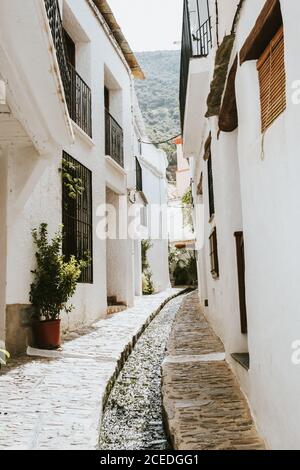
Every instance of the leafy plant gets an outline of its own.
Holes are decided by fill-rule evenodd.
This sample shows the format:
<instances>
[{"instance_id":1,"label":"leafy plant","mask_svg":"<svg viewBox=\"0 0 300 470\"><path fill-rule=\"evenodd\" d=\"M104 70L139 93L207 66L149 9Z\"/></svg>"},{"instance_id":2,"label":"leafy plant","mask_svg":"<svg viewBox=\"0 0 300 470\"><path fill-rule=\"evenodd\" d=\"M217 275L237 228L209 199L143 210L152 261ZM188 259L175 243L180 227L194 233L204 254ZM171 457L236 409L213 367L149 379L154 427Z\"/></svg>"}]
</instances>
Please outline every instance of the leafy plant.
<instances>
[{"instance_id":1,"label":"leafy plant","mask_svg":"<svg viewBox=\"0 0 300 470\"><path fill-rule=\"evenodd\" d=\"M74 295L82 270L88 266L89 262L88 255L86 255L84 260L77 260L73 255L67 262L62 254L62 235L61 231L57 232L51 241L48 240L48 224L42 223L39 228L32 231L33 240L37 248L36 255L37 268L32 272L34 279L30 291L30 301L35 308L37 314L39 319L50 320L58 319L62 310L69 314L73 310L73 306L67 306L69 299Z\"/></svg>"},{"instance_id":2,"label":"leafy plant","mask_svg":"<svg viewBox=\"0 0 300 470\"><path fill-rule=\"evenodd\" d=\"M152 274L150 270L149 269L144 272L142 277L143 281L142 284L143 295L152 295L155 291L154 285L152 279Z\"/></svg>"},{"instance_id":3,"label":"leafy plant","mask_svg":"<svg viewBox=\"0 0 300 470\"><path fill-rule=\"evenodd\" d=\"M62 179L65 187L67 188L68 192L68 196L72 199L76 199L78 195L82 195L85 190L81 178L78 178L74 177L72 173L76 172L77 167L73 163L68 161L64 158L62 161L62 168L61 166L60 171L62 174Z\"/></svg>"},{"instance_id":4,"label":"leafy plant","mask_svg":"<svg viewBox=\"0 0 300 470\"><path fill-rule=\"evenodd\" d=\"M195 285L197 282L197 264L196 257L194 251L183 249L178 249L171 247L169 253L169 259L170 273L174 280L176 285Z\"/></svg>"},{"instance_id":5,"label":"leafy plant","mask_svg":"<svg viewBox=\"0 0 300 470\"><path fill-rule=\"evenodd\" d=\"M143 278L142 286L143 294L146 295L150 295L154 293L155 289L154 284L152 280L152 272L151 272L148 260L147 254L149 250L153 246L150 240L142 240L142 269L143 273L142 280Z\"/></svg>"},{"instance_id":6,"label":"leafy plant","mask_svg":"<svg viewBox=\"0 0 300 470\"><path fill-rule=\"evenodd\" d=\"M3 349L0 349L0 368L2 364L3 365L6 365L6 359L9 359L10 358L10 354L8 353L9 352Z\"/></svg>"},{"instance_id":7,"label":"leafy plant","mask_svg":"<svg viewBox=\"0 0 300 470\"><path fill-rule=\"evenodd\" d=\"M189 227L193 230L194 229L192 212L193 210L193 200L192 189L190 186L185 193L182 198L183 212L184 226Z\"/></svg>"},{"instance_id":8,"label":"leafy plant","mask_svg":"<svg viewBox=\"0 0 300 470\"><path fill-rule=\"evenodd\" d=\"M153 246L150 240L142 240L142 270L143 272L147 270L149 267L148 257L147 256L148 252L152 247Z\"/></svg>"}]
</instances>

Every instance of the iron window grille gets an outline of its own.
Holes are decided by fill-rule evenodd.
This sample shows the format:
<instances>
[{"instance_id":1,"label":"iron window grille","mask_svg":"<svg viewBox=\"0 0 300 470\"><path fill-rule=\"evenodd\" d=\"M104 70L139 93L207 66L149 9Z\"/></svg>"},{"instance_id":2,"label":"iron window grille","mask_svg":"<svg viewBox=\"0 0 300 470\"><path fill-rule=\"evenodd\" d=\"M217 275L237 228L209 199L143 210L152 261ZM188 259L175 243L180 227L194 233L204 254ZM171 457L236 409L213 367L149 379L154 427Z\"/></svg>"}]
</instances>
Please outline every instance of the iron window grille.
<instances>
[{"instance_id":1,"label":"iron window grille","mask_svg":"<svg viewBox=\"0 0 300 470\"><path fill-rule=\"evenodd\" d=\"M189 0L184 0L183 22L182 33L181 63L180 84L180 103L181 125L183 131L184 122L186 99L190 59L193 57L206 57L209 53L212 46L212 30L209 4L209 0L195 0L196 10L192 12L189 5ZM191 13L195 15L193 23L193 29L191 22Z\"/></svg>"},{"instance_id":2,"label":"iron window grille","mask_svg":"<svg viewBox=\"0 0 300 470\"><path fill-rule=\"evenodd\" d=\"M210 245L210 253L211 273L212 275L216 280L219 276L219 268L218 251L217 236L217 232L216 228L214 228L211 234L209 239Z\"/></svg>"},{"instance_id":3,"label":"iron window grille","mask_svg":"<svg viewBox=\"0 0 300 470\"><path fill-rule=\"evenodd\" d=\"M117 122L106 109L105 112L105 149L106 155L110 156L114 160L124 169L124 161L123 138L123 130Z\"/></svg>"},{"instance_id":4,"label":"iron window grille","mask_svg":"<svg viewBox=\"0 0 300 470\"><path fill-rule=\"evenodd\" d=\"M87 254L91 260L89 264L82 272L78 283L93 283L93 231L92 208L92 172L65 152L63 152L63 161L71 164L68 168L68 172L73 179L76 178L80 179L83 189L80 193L76 192L76 197L70 197L69 190L66 186L64 180L62 182L62 212L63 234L63 253L68 261L73 254L78 259L83 259Z\"/></svg>"}]
</instances>

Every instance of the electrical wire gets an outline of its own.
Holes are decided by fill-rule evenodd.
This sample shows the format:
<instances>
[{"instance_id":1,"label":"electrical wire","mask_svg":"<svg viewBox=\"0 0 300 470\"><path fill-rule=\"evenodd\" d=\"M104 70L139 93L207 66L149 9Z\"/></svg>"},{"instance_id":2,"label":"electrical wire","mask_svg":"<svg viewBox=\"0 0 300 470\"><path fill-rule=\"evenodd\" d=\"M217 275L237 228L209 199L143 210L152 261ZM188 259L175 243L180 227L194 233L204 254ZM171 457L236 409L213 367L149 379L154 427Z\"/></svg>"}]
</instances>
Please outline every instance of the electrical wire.
<instances>
[{"instance_id":1,"label":"electrical wire","mask_svg":"<svg viewBox=\"0 0 300 470\"><path fill-rule=\"evenodd\" d=\"M139 142L144 144L153 145L158 145L162 144L167 143L181 136L181 134L177 134L179 135L176 135L172 137L167 140L159 142L146 142L139 139Z\"/></svg>"}]
</instances>

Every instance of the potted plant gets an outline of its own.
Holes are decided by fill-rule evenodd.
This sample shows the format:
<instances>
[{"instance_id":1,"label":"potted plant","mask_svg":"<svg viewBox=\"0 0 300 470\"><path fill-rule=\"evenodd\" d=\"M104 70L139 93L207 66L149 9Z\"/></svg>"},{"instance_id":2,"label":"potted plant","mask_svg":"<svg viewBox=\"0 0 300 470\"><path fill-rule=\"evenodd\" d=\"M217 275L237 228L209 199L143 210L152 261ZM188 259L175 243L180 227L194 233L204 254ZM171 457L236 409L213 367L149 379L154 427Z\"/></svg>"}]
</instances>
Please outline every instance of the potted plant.
<instances>
[{"instance_id":1,"label":"potted plant","mask_svg":"<svg viewBox=\"0 0 300 470\"><path fill-rule=\"evenodd\" d=\"M34 308L35 313L32 325L33 337L35 347L42 349L57 349L60 345L60 316L63 310L68 314L75 308L71 305L67 305L69 300L75 292L81 272L88 264L88 260L78 260L73 256L67 261L62 254L62 235L61 231L57 232L54 236L52 240L48 241L48 228L47 224L41 224L39 228L32 231L33 239L37 248L36 255L36 261L37 267L32 273L34 277L30 291L30 301Z\"/></svg>"}]
</instances>

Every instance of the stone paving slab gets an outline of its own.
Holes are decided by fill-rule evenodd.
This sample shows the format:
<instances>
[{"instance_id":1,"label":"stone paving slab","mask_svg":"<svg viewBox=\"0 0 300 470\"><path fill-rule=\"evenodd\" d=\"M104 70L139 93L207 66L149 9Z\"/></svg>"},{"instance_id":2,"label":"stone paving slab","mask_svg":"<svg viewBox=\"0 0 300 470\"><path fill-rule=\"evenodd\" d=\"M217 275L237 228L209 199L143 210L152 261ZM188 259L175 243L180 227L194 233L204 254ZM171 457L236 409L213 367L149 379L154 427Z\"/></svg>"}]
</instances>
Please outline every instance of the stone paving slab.
<instances>
[{"instance_id":1,"label":"stone paving slab","mask_svg":"<svg viewBox=\"0 0 300 470\"><path fill-rule=\"evenodd\" d=\"M64 343L61 356L52 358L34 358L22 357L10 362L7 368L0 370L0 449L42 449L46 450L67 449L97 449L103 405L117 375L140 334L162 306L171 298L180 293L180 289L170 289L162 293L137 299L134 307L100 321L80 334L74 333L70 335L70 340Z\"/></svg>"},{"instance_id":2,"label":"stone paving slab","mask_svg":"<svg viewBox=\"0 0 300 470\"><path fill-rule=\"evenodd\" d=\"M162 367L162 388L165 423L174 449L181 450L245 450L264 449L264 444L258 435L245 398L241 391L234 375L225 360L224 349L220 339L216 336L201 312L197 291L186 296L176 317L168 345L167 355Z\"/></svg>"}]
</instances>

